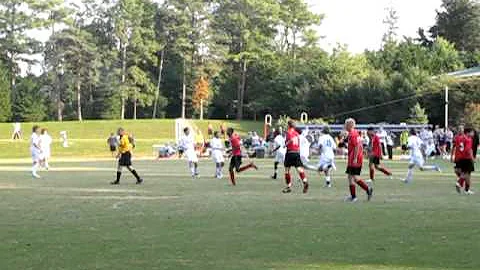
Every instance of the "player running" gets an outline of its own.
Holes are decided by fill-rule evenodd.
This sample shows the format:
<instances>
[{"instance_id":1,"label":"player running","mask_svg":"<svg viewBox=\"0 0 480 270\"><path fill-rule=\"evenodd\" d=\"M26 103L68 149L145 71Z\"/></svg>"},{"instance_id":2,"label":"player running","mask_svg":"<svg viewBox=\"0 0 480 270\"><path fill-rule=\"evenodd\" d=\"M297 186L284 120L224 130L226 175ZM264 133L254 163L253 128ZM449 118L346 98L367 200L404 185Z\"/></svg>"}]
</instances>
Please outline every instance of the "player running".
<instances>
[{"instance_id":1,"label":"player running","mask_svg":"<svg viewBox=\"0 0 480 270\"><path fill-rule=\"evenodd\" d=\"M391 177L392 173L380 164L380 159L382 158L381 141L379 136L375 132L373 126L367 129L368 138L370 138L370 142L368 146L369 164L369 168L370 178L367 182L372 183L370 182L375 181L375 170L380 171L386 175Z\"/></svg>"},{"instance_id":2,"label":"player running","mask_svg":"<svg viewBox=\"0 0 480 270\"><path fill-rule=\"evenodd\" d=\"M222 168L223 170L225 160L224 159L224 153L225 147L224 143L220 138L220 134L217 130L213 133L213 137L210 142L211 151L211 155L216 167L216 169L215 178L219 179L223 178L223 177Z\"/></svg>"},{"instance_id":3,"label":"player running","mask_svg":"<svg viewBox=\"0 0 480 270\"><path fill-rule=\"evenodd\" d=\"M181 138L179 143L180 147L185 152L183 152L187 159L188 165L189 168L191 172L192 178L195 178L199 176L198 169L198 157L195 150L195 144L194 139L190 132L190 130L187 126L183 129L184 134Z\"/></svg>"},{"instance_id":4,"label":"player running","mask_svg":"<svg viewBox=\"0 0 480 270\"><path fill-rule=\"evenodd\" d=\"M324 173L325 177L325 187L332 187L331 183L332 179L331 178L332 170L335 170L334 156L335 156L336 145L335 141L330 134L330 128L327 126L325 126L322 131L322 135L319 137L318 142L319 147L320 157L318 165L318 171Z\"/></svg>"},{"instance_id":5,"label":"player running","mask_svg":"<svg viewBox=\"0 0 480 270\"><path fill-rule=\"evenodd\" d=\"M362 139L359 133L355 128L356 124L355 120L352 118L350 118L345 121L345 128L348 133L348 165L346 171L346 173L348 176L350 195L346 200L351 202L355 202L358 200L356 194L356 184L360 186L367 194L367 200L370 201L373 195L373 188L368 186L360 177L363 163L363 150Z\"/></svg>"},{"instance_id":6,"label":"player running","mask_svg":"<svg viewBox=\"0 0 480 270\"><path fill-rule=\"evenodd\" d=\"M423 143L422 139L418 138L416 134L417 134L415 130L411 128L410 133L410 138L409 136L407 147L410 151L410 161L408 166L408 170L406 178L402 180L405 183L410 183L413 179L413 170L415 166L419 167L421 171L435 171L442 172L438 165L424 165L424 159L422 151Z\"/></svg>"},{"instance_id":7,"label":"player running","mask_svg":"<svg viewBox=\"0 0 480 270\"><path fill-rule=\"evenodd\" d=\"M469 129L465 130L463 125L458 126L458 133L454 140L452 151L451 161L455 163L455 172L458 177L456 185L456 191L460 194L462 189L465 185L464 193L468 195L474 194L474 192L470 190L471 180L471 174L474 170L474 164L472 144L472 138L469 133L473 132Z\"/></svg>"},{"instance_id":8,"label":"player running","mask_svg":"<svg viewBox=\"0 0 480 270\"><path fill-rule=\"evenodd\" d=\"M136 184L142 184L143 180L132 166L131 158L133 157L131 152L132 148L128 135L123 128L119 128L117 133L120 138L119 141L117 159L118 157L118 163L116 179L114 182L111 182L112 185L119 185L123 167L125 167L133 174L136 179Z\"/></svg>"},{"instance_id":9,"label":"player running","mask_svg":"<svg viewBox=\"0 0 480 270\"><path fill-rule=\"evenodd\" d=\"M275 131L274 146L273 154L274 153L275 153L274 166L274 173L272 177L272 179L277 179L278 170L278 166L280 163L283 164L285 159L286 152L285 143L285 139L282 128L279 128L278 131Z\"/></svg>"},{"instance_id":10,"label":"player running","mask_svg":"<svg viewBox=\"0 0 480 270\"><path fill-rule=\"evenodd\" d=\"M300 133L299 137L300 139L300 158L303 165L303 168L307 170L317 171L318 169L316 166L310 165L310 158L309 160L310 154L310 148L313 140L312 136L308 134L308 130L304 130L301 134L299 130L296 131Z\"/></svg>"},{"instance_id":11,"label":"player running","mask_svg":"<svg viewBox=\"0 0 480 270\"><path fill-rule=\"evenodd\" d=\"M229 166L230 181L234 187L236 184L235 175L235 171L238 173L245 171L249 169L254 169L258 170L258 167L252 162L245 166L241 167L242 161L242 144L240 136L236 133L235 133L233 128L227 128L227 132L230 142L230 147L232 148L227 151L231 153L231 158Z\"/></svg>"},{"instance_id":12,"label":"player running","mask_svg":"<svg viewBox=\"0 0 480 270\"><path fill-rule=\"evenodd\" d=\"M299 176L303 183L303 193L307 193L309 186L304 170L302 162L300 156L300 135L296 130L296 126L294 120L288 120L288 129L286 135L286 144L287 151L284 164L285 168L285 178L287 186L281 191L284 193L291 193L292 182L290 170L293 166L297 171Z\"/></svg>"},{"instance_id":13,"label":"player running","mask_svg":"<svg viewBox=\"0 0 480 270\"><path fill-rule=\"evenodd\" d=\"M30 149L33 163L31 171L32 177L37 178L42 178L38 175L37 171L39 168L41 163L42 157L41 143L40 134L40 129L39 127L35 125L32 129L32 133L30 141Z\"/></svg>"}]
</instances>

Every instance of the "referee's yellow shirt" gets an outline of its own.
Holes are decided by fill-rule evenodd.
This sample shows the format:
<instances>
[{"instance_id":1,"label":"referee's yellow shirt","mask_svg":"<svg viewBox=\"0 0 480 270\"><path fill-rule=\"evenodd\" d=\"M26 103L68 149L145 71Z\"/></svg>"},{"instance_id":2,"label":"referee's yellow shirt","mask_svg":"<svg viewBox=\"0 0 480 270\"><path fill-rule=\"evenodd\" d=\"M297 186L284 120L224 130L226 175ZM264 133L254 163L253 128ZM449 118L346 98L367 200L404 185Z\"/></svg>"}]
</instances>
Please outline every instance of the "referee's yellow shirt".
<instances>
[{"instance_id":1,"label":"referee's yellow shirt","mask_svg":"<svg viewBox=\"0 0 480 270\"><path fill-rule=\"evenodd\" d=\"M121 136L118 148L119 152L122 153L122 154L130 151L132 146L130 143L129 139L128 134L125 134Z\"/></svg>"}]
</instances>

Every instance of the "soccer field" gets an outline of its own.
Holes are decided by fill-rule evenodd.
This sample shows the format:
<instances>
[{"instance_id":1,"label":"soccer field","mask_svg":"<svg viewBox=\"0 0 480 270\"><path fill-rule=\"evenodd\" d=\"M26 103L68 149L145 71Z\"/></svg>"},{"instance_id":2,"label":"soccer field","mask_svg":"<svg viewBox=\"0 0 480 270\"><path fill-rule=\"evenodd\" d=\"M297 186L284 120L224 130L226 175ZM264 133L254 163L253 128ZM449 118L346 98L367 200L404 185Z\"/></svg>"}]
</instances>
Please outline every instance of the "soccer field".
<instances>
[{"instance_id":1,"label":"soccer field","mask_svg":"<svg viewBox=\"0 0 480 270\"><path fill-rule=\"evenodd\" d=\"M450 164L441 163L445 173L425 173L416 171L414 183L406 185L378 174L373 201L367 203L363 192L358 192L360 200L354 204L342 202L347 190L343 162L339 160L333 189L323 189L323 178L310 172L311 191L306 195L301 194L301 188L297 187L292 194L281 194L283 180L270 180L272 160L259 160L260 170L247 172L239 176L237 187L230 186L227 180L213 180L214 166L210 160L203 160L200 165L201 179L191 180L184 161L138 161L133 163L145 180L145 185L136 186L132 177L125 172L120 187L107 184L114 178L114 162L100 162L53 163L52 171L40 173L43 179L35 180L29 177L28 164L12 164L4 163L0 165L0 257L1 269L239 269L383 269L480 269L480 258L476 254L480 247L480 195L460 196L454 192L454 177ZM386 162L397 177L404 177L406 162L397 161L392 163ZM480 185L474 175L474 188Z\"/></svg>"}]
</instances>

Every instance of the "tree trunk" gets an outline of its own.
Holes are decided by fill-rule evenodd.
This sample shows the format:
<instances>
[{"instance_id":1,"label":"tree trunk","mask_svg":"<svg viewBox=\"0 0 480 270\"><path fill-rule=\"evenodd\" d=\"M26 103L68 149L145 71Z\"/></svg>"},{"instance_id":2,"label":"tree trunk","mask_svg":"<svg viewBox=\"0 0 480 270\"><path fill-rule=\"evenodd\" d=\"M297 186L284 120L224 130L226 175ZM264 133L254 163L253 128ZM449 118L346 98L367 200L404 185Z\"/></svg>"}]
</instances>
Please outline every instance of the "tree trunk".
<instances>
[{"instance_id":1,"label":"tree trunk","mask_svg":"<svg viewBox=\"0 0 480 270\"><path fill-rule=\"evenodd\" d=\"M296 38L297 34L296 30L293 30L293 40L292 51L293 65L292 69L294 75L295 74L296 66L296 57L297 59L296 52L296 46L297 46L296 42Z\"/></svg>"},{"instance_id":2,"label":"tree trunk","mask_svg":"<svg viewBox=\"0 0 480 270\"><path fill-rule=\"evenodd\" d=\"M80 79L77 79L76 87L77 93L77 113L78 121L82 121L82 114L81 97L81 84Z\"/></svg>"},{"instance_id":3,"label":"tree trunk","mask_svg":"<svg viewBox=\"0 0 480 270\"><path fill-rule=\"evenodd\" d=\"M137 90L136 87L134 91L133 104L133 119L136 120L137 118Z\"/></svg>"},{"instance_id":4,"label":"tree trunk","mask_svg":"<svg viewBox=\"0 0 480 270\"><path fill-rule=\"evenodd\" d=\"M246 59L241 62L240 82L238 86L238 93L237 114L237 120L241 120L243 119L243 115L244 99L246 82L247 70L247 61Z\"/></svg>"},{"instance_id":5,"label":"tree trunk","mask_svg":"<svg viewBox=\"0 0 480 270\"><path fill-rule=\"evenodd\" d=\"M203 104L204 102L202 98L200 101L200 120L203 120L203 113L204 115L203 109L204 104L203 106Z\"/></svg>"},{"instance_id":6,"label":"tree trunk","mask_svg":"<svg viewBox=\"0 0 480 270\"><path fill-rule=\"evenodd\" d=\"M186 99L186 63L185 56L183 59L183 74L182 91L182 103L181 114L181 118L183 118L183 119L187 116L185 115Z\"/></svg>"},{"instance_id":7,"label":"tree trunk","mask_svg":"<svg viewBox=\"0 0 480 270\"><path fill-rule=\"evenodd\" d=\"M125 86L126 78L126 52L127 46L124 44L122 44L122 66L121 83L123 88ZM121 94L121 120L124 120L125 118L125 92L124 94L122 89Z\"/></svg>"},{"instance_id":8,"label":"tree trunk","mask_svg":"<svg viewBox=\"0 0 480 270\"><path fill-rule=\"evenodd\" d=\"M163 69L164 55L165 50L163 49L161 52L159 60L159 65L158 63L159 68L158 79L157 83L157 87L155 95L154 106L153 110L152 119L155 119L157 115L158 100L159 98L161 84L162 76Z\"/></svg>"}]
</instances>

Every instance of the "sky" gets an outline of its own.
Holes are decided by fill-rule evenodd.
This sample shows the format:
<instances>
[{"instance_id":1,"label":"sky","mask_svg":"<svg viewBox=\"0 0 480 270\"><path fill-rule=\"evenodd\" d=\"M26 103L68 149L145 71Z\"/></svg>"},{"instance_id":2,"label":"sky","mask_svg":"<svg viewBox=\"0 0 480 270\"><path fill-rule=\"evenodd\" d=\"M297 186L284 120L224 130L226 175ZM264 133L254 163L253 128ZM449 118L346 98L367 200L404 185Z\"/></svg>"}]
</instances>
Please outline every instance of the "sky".
<instances>
[{"instance_id":1,"label":"sky","mask_svg":"<svg viewBox=\"0 0 480 270\"><path fill-rule=\"evenodd\" d=\"M441 5L441 0L306 0L310 6L311 10L318 14L324 14L325 18L318 29L319 35L326 37L319 42L321 47L328 50L336 46L337 43L346 44L351 52L356 53L362 52L366 49L379 49L381 44L382 37L386 30L386 26L382 23L387 14L386 8L390 7L394 7L399 17L398 26L399 26L398 33L400 37L404 36L415 37L419 26L427 29L435 23L436 11Z\"/></svg>"}]
</instances>

